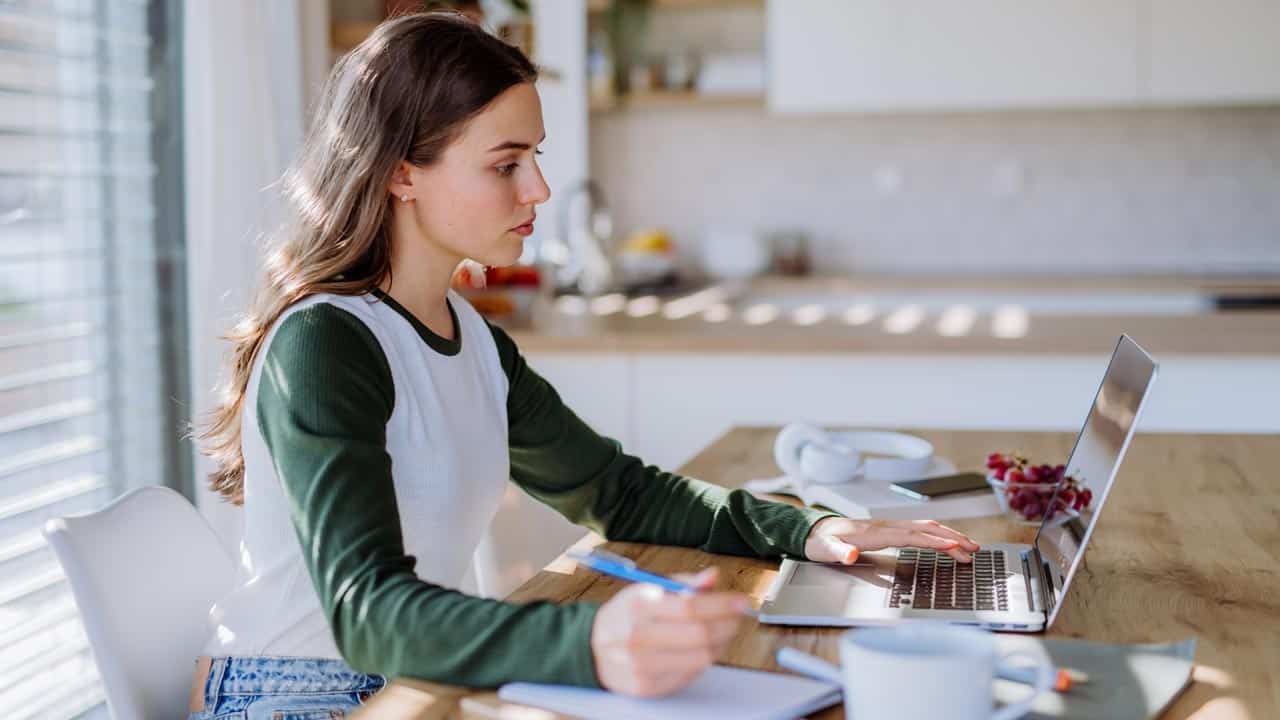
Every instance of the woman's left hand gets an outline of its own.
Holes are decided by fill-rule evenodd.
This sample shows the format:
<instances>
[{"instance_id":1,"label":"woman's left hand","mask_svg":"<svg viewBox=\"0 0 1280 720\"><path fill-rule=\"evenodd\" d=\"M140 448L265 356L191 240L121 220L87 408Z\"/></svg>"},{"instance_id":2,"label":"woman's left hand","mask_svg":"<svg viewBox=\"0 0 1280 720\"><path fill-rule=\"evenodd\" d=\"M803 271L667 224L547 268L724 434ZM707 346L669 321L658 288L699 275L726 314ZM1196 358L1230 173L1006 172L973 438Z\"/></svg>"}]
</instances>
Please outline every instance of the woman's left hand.
<instances>
[{"instance_id":1,"label":"woman's left hand","mask_svg":"<svg viewBox=\"0 0 1280 720\"><path fill-rule=\"evenodd\" d=\"M905 521L827 517L815 524L806 540L804 551L807 559L816 562L854 564L860 552L893 547L912 547L932 549L945 552L959 562L971 562L971 554L979 549L979 545L963 534L932 520Z\"/></svg>"}]
</instances>

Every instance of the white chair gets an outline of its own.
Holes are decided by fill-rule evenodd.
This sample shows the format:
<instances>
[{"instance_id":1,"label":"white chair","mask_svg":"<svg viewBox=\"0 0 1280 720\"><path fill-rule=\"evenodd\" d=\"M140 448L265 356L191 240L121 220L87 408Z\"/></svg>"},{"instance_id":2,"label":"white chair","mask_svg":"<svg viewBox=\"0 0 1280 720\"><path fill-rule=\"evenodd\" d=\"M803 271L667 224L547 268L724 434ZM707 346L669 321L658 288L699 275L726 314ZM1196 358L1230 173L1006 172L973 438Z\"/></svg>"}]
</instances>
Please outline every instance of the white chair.
<instances>
[{"instance_id":1,"label":"white chair","mask_svg":"<svg viewBox=\"0 0 1280 720\"><path fill-rule=\"evenodd\" d=\"M207 610L233 584L234 562L202 515L179 493L164 487L147 487L127 493L97 512L48 520L43 533L60 561L76 602L103 682L108 705L116 720L186 717L193 670L207 635Z\"/></svg>"}]
</instances>

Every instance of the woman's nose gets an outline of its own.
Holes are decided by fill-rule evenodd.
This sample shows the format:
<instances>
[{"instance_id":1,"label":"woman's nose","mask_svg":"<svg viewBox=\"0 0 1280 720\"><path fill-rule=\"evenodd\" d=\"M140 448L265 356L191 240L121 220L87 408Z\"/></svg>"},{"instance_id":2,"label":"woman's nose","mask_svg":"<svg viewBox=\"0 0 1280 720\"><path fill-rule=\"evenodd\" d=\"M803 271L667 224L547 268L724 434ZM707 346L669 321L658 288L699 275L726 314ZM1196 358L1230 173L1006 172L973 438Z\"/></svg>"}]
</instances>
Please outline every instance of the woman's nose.
<instances>
[{"instance_id":1,"label":"woman's nose","mask_svg":"<svg viewBox=\"0 0 1280 720\"><path fill-rule=\"evenodd\" d=\"M524 204L539 204L544 203L550 198L550 189L543 176L540 169L535 166L535 170L528 182L523 186L520 201Z\"/></svg>"}]
</instances>

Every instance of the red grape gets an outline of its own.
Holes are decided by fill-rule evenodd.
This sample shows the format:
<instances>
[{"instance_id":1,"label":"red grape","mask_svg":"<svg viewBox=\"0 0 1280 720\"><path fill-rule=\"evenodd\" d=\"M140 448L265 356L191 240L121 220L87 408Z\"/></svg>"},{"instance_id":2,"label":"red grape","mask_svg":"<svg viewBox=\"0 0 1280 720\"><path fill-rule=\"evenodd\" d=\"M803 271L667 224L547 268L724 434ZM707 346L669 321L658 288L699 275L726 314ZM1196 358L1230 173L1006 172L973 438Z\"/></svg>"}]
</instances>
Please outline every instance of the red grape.
<instances>
[{"instance_id":1,"label":"red grape","mask_svg":"<svg viewBox=\"0 0 1280 720\"><path fill-rule=\"evenodd\" d=\"M1081 485L1077 478L1066 474L1067 467L1061 464L1055 465L1043 463L1032 465L1028 458L1015 452L1002 453L994 452L986 455L986 466L989 476L1006 484L1002 489L1008 507L1030 521L1044 515L1051 517L1072 508L1078 510L1088 507L1093 494Z\"/></svg>"}]
</instances>

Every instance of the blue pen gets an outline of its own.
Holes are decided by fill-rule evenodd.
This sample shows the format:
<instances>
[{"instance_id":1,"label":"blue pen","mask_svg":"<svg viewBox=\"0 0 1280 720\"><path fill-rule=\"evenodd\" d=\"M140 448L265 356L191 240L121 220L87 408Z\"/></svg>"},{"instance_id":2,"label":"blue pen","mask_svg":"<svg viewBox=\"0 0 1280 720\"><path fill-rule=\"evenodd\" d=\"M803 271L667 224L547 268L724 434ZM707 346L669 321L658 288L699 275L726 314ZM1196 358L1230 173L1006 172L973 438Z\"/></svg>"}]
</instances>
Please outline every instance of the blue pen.
<instances>
[{"instance_id":1,"label":"blue pen","mask_svg":"<svg viewBox=\"0 0 1280 720\"><path fill-rule=\"evenodd\" d=\"M686 583L640 569L635 562L628 558L598 549L587 552L570 548L566 555L580 564L594 571L630 582L647 583L657 585L667 591L678 594L692 594L700 592L697 588ZM758 612L753 609L746 609L743 614L753 617L758 617Z\"/></svg>"}]
</instances>

